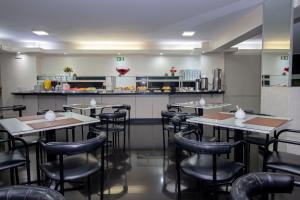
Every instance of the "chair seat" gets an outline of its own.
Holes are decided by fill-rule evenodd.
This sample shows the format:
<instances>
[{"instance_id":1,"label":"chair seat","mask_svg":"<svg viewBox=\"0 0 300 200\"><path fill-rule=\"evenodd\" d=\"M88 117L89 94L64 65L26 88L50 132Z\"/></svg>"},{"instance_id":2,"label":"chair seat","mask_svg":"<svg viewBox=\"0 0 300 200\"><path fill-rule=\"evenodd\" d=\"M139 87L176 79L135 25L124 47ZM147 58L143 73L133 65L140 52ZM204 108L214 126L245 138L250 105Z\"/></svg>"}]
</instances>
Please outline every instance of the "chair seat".
<instances>
[{"instance_id":1,"label":"chair seat","mask_svg":"<svg viewBox=\"0 0 300 200\"><path fill-rule=\"evenodd\" d=\"M246 136L244 136L244 139L247 143L252 144L258 145L260 146L264 146L266 143L266 138L258 135L254 135L250 134Z\"/></svg>"},{"instance_id":2,"label":"chair seat","mask_svg":"<svg viewBox=\"0 0 300 200\"><path fill-rule=\"evenodd\" d=\"M181 168L183 172L189 175L205 181L213 181L213 172L212 159L212 155L208 155L204 154L198 155L197 154L185 159L181 162ZM217 178L216 176L217 181L222 182L230 181L232 179L242 170L244 166L242 163L238 163L231 161L219 158L217 160Z\"/></svg>"},{"instance_id":3,"label":"chair seat","mask_svg":"<svg viewBox=\"0 0 300 200\"><path fill-rule=\"evenodd\" d=\"M20 138L23 139L26 143L28 146L36 145L40 137L37 135L32 135L28 136L24 136ZM16 148L21 147L25 146L22 144L24 143L19 142L21 141L17 141L15 142Z\"/></svg>"},{"instance_id":4,"label":"chair seat","mask_svg":"<svg viewBox=\"0 0 300 200\"><path fill-rule=\"evenodd\" d=\"M105 131L112 132L119 132L124 131L124 128L123 127L115 126L116 127L109 126L107 130L106 125L99 125L94 128L98 130L96 131L102 131L107 132Z\"/></svg>"},{"instance_id":5,"label":"chair seat","mask_svg":"<svg viewBox=\"0 0 300 200\"><path fill-rule=\"evenodd\" d=\"M26 158L17 150L12 150L14 151L2 152L0 154L0 170L3 170L19 166L25 165L26 163Z\"/></svg>"},{"instance_id":6,"label":"chair seat","mask_svg":"<svg viewBox=\"0 0 300 200\"><path fill-rule=\"evenodd\" d=\"M70 181L79 179L87 177L101 169L101 165L98 161L96 157L91 154L81 154L77 155L71 156L64 158L64 180L66 181ZM40 167L43 172L50 178L54 180L60 180L60 171L59 162L57 161L51 161L53 162L48 162L41 165Z\"/></svg>"},{"instance_id":7,"label":"chair seat","mask_svg":"<svg viewBox=\"0 0 300 200\"><path fill-rule=\"evenodd\" d=\"M267 168L271 169L278 170L290 173L297 175L300 175L300 166L299 159L300 161L300 156L298 155L282 152L273 152L268 156L266 164Z\"/></svg>"}]
</instances>

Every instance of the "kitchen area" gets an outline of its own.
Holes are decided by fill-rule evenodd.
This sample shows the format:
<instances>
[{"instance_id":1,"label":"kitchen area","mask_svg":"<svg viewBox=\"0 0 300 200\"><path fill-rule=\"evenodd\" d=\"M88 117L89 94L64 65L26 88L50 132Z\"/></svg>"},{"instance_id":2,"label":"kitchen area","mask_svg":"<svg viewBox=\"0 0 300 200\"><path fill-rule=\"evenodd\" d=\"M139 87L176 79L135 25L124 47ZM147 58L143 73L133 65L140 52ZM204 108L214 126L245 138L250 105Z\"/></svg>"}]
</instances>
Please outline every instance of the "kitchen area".
<instances>
[{"instance_id":1,"label":"kitchen area","mask_svg":"<svg viewBox=\"0 0 300 200\"><path fill-rule=\"evenodd\" d=\"M132 106L132 118L141 119L159 119L161 111L165 109L168 104L190 101L199 101L202 97L209 103L223 103L225 90L224 83L224 55L202 56L197 55L187 56L181 55L177 56L161 55L112 55L108 56L82 55L63 55L37 55L35 60L36 66L35 70L36 78L30 72L30 76L36 80L30 80L31 84L25 87L25 85L16 83L15 88L11 93L12 98L16 104L25 104L27 108L26 112L31 113L47 109L57 110L62 109L62 106L67 104L88 103L93 99L100 103L125 103ZM199 67L201 63L209 61L208 66ZM21 55L24 59L26 59L26 55ZM23 62L20 58L17 62Z\"/></svg>"}]
</instances>

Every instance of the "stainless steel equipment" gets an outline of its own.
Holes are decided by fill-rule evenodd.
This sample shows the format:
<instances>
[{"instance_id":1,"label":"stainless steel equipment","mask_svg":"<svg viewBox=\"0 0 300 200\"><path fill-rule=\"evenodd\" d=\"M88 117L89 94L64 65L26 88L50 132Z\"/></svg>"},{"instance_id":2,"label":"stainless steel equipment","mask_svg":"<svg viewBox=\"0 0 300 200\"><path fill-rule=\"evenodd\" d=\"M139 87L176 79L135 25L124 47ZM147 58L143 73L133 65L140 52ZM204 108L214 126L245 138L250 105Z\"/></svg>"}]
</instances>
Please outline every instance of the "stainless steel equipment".
<instances>
[{"instance_id":1,"label":"stainless steel equipment","mask_svg":"<svg viewBox=\"0 0 300 200\"><path fill-rule=\"evenodd\" d=\"M200 90L208 90L208 78L206 77L202 77L201 80Z\"/></svg>"},{"instance_id":2,"label":"stainless steel equipment","mask_svg":"<svg viewBox=\"0 0 300 200\"><path fill-rule=\"evenodd\" d=\"M195 91L200 91L201 89L201 79L196 79L195 84Z\"/></svg>"},{"instance_id":3,"label":"stainless steel equipment","mask_svg":"<svg viewBox=\"0 0 300 200\"><path fill-rule=\"evenodd\" d=\"M217 91L222 89L222 69L217 68L213 70L213 90Z\"/></svg>"}]
</instances>

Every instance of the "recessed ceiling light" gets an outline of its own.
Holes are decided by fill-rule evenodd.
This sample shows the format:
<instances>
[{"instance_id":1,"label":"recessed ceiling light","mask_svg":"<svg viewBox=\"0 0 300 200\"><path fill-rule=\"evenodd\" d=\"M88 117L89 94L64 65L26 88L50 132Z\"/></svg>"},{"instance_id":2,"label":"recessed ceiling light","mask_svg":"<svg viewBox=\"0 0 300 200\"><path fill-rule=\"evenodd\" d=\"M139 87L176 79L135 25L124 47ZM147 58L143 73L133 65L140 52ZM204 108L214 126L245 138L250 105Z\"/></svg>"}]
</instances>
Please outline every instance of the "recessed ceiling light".
<instances>
[{"instance_id":1,"label":"recessed ceiling light","mask_svg":"<svg viewBox=\"0 0 300 200\"><path fill-rule=\"evenodd\" d=\"M160 55L162 56L163 54L161 51Z\"/></svg>"},{"instance_id":2,"label":"recessed ceiling light","mask_svg":"<svg viewBox=\"0 0 300 200\"><path fill-rule=\"evenodd\" d=\"M119 55L121 55L120 51L118 54Z\"/></svg>"},{"instance_id":3,"label":"recessed ceiling light","mask_svg":"<svg viewBox=\"0 0 300 200\"><path fill-rule=\"evenodd\" d=\"M196 33L193 31L186 31L182 33L182 36L186 37L190 37L194 35Z\"/></svg>"},{"instance_id":4,"label":"recessed ceiling light","mask_svg":"<svg viewBox=\"0 0 300 200\"><path fill-rule=\"evenodd\" d=\"M42 36L46 36L50 34L45 31L41 30L33 30L32 32L37 35Z\"/></svg>"},{"instance_id":5,"label":"recessed ceiling light","mask_svg":"<svg viewBox=\"0 0 300 200\"><path fill-rule=\"evenodd\" d=\"M65 52L63 54L65 55L69 53Z\"/></svg>"},{"instance_id":6,"label":"recessed ceiling light","mask_svg":"<svg viewBox=\"0 0 300 200\"><path fill-rule=\"evenodd\" d=\"M21 54L20 50L18 53L17 51L17 54Z\"/></svg>"}]
</instances>

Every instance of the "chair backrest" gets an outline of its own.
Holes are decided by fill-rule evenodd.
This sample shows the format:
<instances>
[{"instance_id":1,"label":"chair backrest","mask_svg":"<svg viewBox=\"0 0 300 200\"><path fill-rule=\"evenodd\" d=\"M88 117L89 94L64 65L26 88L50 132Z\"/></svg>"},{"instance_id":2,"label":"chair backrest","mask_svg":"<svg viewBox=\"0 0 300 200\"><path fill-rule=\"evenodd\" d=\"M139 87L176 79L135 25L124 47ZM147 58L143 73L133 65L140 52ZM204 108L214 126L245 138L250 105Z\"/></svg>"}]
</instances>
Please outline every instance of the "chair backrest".
<instances>
[{"instance_id":1,"label":"chair backrest","mask_svg":"<svg viewBox=\"0 0 300 200\"><path fill-rule=\"evenodd\" d=\"M76 154L93 152L103 146L106 139L106 134L102 132L96 137L85 141L75 142L53 142L45 143L41 141L40 142L40 143L44 148L47 153L57 155L72 155Z\"/></svg>"},{"instance_id":2,"label":"chair backrest","mask_svg":"<svg viewBox=\"0 0 300 200\"><path fill-rule=\"evenodd\" d=\"M229 143L225 142L203 142L189 139L184 136L186 136L194 132L192 131L182 131L177 133L176 133L174 137L175 139L176 147L182 149L182 150L186 150L190 152L205 154L210 154L214 155L219 154L229 154L233 145Z\"/></svg>"},{"instance_id":3,"label":"chair backrest","mask_svg":"<svg viewBox=\"0 0 300 200\"><path fill-rule=\"evenodd\" d=\"M104 120L115 119L125 118L127 115L128 114L124 111L119 111L121 112L106 113L102 113L98 115L100 119Z\"/></svg>"},{"instance_id":4,"label":"chair backrest","mask_svg":"<svg viewBox=\"0 0 300 200\"><path fill-rule=\"evenodd\" d=\"M171 104L167 104L167 110L170 111L182 112L182 110L180 106L173 105Z\"/></svg>"},{"instance_id":5,"label":"chair backrest","mask_svg":"<svg viewBox=\"0 0 300 200\"><path fill-rule=\"evenodd\" d=\"M49 111L49 109L45 109L45 110L38 111L37 114L38 115L42 115L46 114L47 111ZM66 110L53 110L53 112L57 113L66 112Z\"/></svg>"},{"instance_id":6,"label":"chair backrest","mask_svg":"<svg viewBox=\"0 0 300 200\"><path fill-rule=\"evenodd\" d=\"M231 195L233 200L248 200L252 198L253 196L264 193L290 193L293 191L294 183L294 177L290 175L286 175L273 173L251 173L242 177L241 177L234 182L231 191Z\"/></svg>"},{"instance_id":7,"label":"chair backrest","mask_svg":"<svg viewBox=\"0 0 300 200\"><path fill-rule=\"evenodd\" d=\"M40 187L36 186L10 186L12 187L8 187L0 188L0 199L3 200L22 200L26 199L27 200L65 200L64 196L62 195L58 192L49 188Z\"/></svg>"}]
</instances>

